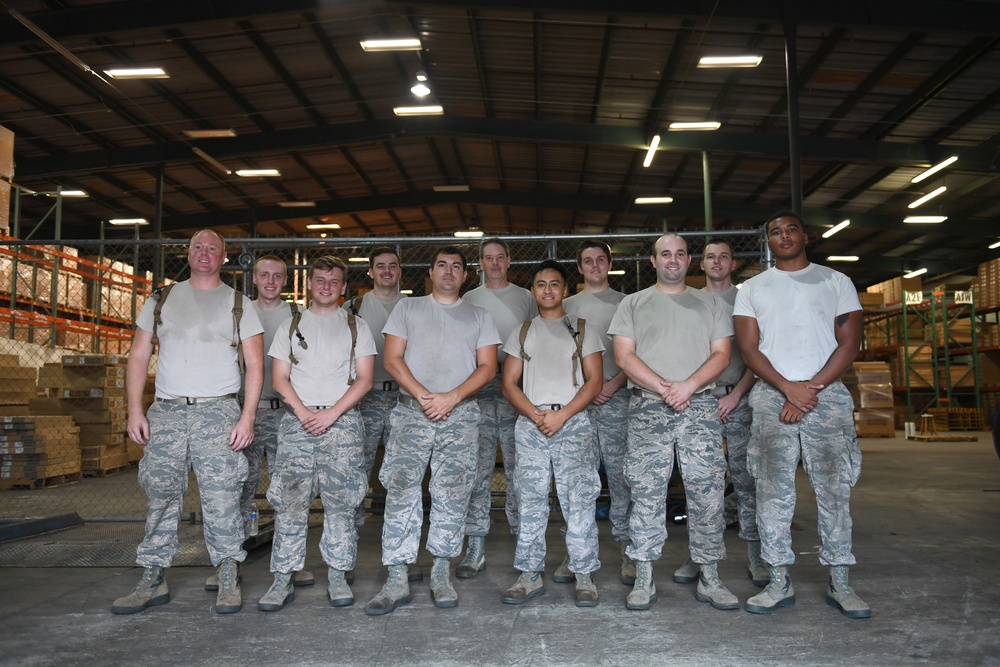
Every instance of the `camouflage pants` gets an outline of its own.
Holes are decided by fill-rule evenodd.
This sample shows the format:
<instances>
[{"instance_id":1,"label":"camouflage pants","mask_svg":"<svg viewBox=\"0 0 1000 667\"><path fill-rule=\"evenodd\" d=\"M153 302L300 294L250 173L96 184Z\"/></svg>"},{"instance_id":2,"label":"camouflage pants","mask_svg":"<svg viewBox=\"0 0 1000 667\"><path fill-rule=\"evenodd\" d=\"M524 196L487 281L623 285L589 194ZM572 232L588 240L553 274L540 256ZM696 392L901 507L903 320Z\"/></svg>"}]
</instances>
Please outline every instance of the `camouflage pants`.
<instances>
[{"instance_id":1,"label":"camouflage pants","mask_svg":"<svg viewBox=\"0 0 1000 667\"><path fill-rule=\"evenodd\" d=\"M756 483L757 515L763 559L775 567L794 563L790 528L796 500L796 470L800 455L816 496L818 512L818 525L822 546L819 559L823 565L852 565L856 562L852 552L852 521L849 508L851 487L857 482L861 469L861 456L853 420L853 400L846 388L838 381L829 385L819 393L819 404L796 424L782 424L778 416L786 399L779 390L760 380L751 392L750 401L753 412L752 436L748 450L748 467Z\"/></svg>"},{"instance_id":2,"label":"camouflage pants","mask_svg":"<svg viewBox=\"0 0 1000 667\"><path fill-rule=\"evenodd\" d=\"M549 499L550 481L554 475L557 496L567 524L566 541L570 570L575 573L591 573L601 568L598 558L598 532L595 517L595 502L600 492L600 479L594 462L593 433L586 411L572 416L551 439L542 434L531 419L521 416L516 422L515 439L518 453L515 476L519 500L520 521L513 567L523 572L538 572L544 570L546 547L545 535L549 516Z\"/></svg>"},{"instance_id":3,"label":"camouflage pants","mask_svg":"<svg viewBox=\"0 0 1000 667\"><path fill-rule=\"evenodd\" d=\"M747 449L750 438L752 418L753 413L749 403L749 396L745 395L740 400L736 408L730 412L728 420L722 424L722 434L725 439L730 476L736 494L738 515L740 530L739 536L748 541L756 541L760 539L757 526L756 493L755 483L747 468Z\"/></svg>"},{"instance_id":4,"label":"camouflage pants","mask_svg":"<svg viewBox=\"0 0 1000 667\"><path fill-rule=\"evenodd\" d=\"M297 417L287 409L281 418L279 434L278 465L280 472L280 493L274 493L274 484L268 492L268 499L275 508L275 521L270 570L279 574L302 570L305 563L309 512L317 487L324 509L324 525L320 543L320 551L324 561L331 567L346 571L354 568L357 550L357 532L354 522L354 510L367 488L363 465L363 422L357 409L346 412L322 435L314 436L305 431Z\"/></svg>"},{"instance_id":5,"label":"camouflage pants","mask_svg":"<svg viewBox=\"0 0 1000 667\"><path fill-rule=\"evenodd\" d=\"M516 462L516 452L514 442L514 428L519 414L503 396L499 376L485 385L478 393L477 398L481 414L478 427L478 454L474 485L465 520L465 535L486 536L490 528L491 483L495 466L497 440L500 444L506 480L505 512L512 531L516 534L518 527L518 499L514 477Z\"/></svg>"},{"instance_id":6,"label":"camouflage pants","mask_svg":"<svg viewBox=\"0 0 1000 667\"><path fill-rule=\"evenodd\" d=\"M245 534L249 536L252 523L250 515L262 474L264 456L266 451L268 457L269 473L269 479L273 481L275 474L275 454L277 450L277 443L278 423L284 411L279 408L264 407L257 410L254 431L254 438L251 444L243 450L248 462L248 476L243 485L240 501L240 505Z\"/></svg>"},{"instance_id":7,"label":"camouflage pants","mask_svg":"<svg viewBox=\"0 0 1000 667\"><path fill-rule=\"evenodd\" d=\"M138 469L138 481L147 494L148 507L144 538L137 550L137 565L145 567L169 567L178 548L178 527L184 494L187 488L189 464L194 470L199 487L206 548L214 567L228 557L241 562L247 557L243 548L244 534L239 505L240 490L247 475L247 459L242 453L231 451L229 444L230 433L240 417L240 406L234 397L190 406L161 401L154 402L146 413L151 433Z\"/></svg>"},{"instance_id":8,"label":"camouflage pants","mask_svg":"<svg viewBox=\"0 0 1000 667\"><path fill-rule=\"evenodd\" d=\"M625 464L627 448L627 417L630 395L627 388L622 388L611 396L607 402L600 406L592 405L588 406L587 411L593 430L599 461L603 462L611 501L609 516L612 526L612 533L615 540L621 542L629 540L629 513L631 502L630 491L625 475Z\"/></svg>"},{"instance_id":9,"label":"camouflage pants","mask_svg":"<svg viewBox=\"0 0 1000 667\"><path fill-rule=\"evenodd\" d=\"M366 490L374 465L379 444L388 441L390 429L390 414L398 401L399 389L384 391L381 383L376 382L374 387L365 396L358 405L363 418L365 434L364 451L364 463L366 475ZM364 524L365 516L365 507L363 497L355 513L355 523L359 528Z\"/></svg>"},{"instance_id":10,"label":"camouflage pants","mask_svg":"<svg viewBox=\"0 0 1000 667\"><path fill-rule=\"evenodd\" d=\"M382 561L384 565L412 564L416 562L423 519L422 481L429 462L431 472L430 485L431 504L430 525L425 548L435 556L452 558L460 554L463 542L463 528L476 467L476 435L480 412L476 400L470 400L454 409L450 417L442 421L432 422L418 409L399 404L391 412L391 431L379 477L387 492L386 497L382 543L383 547Z\"/></svg>"},{"instance_id":11,"label":"camouflage pants","mask_svg":"<svg viewBox=\"0 0 1000 667\"><path fill-rule=\"evenodd\" d=\"M630 484L633 503L630 518L630 532L632 543L627 549L627 555L635 560L650 561L659 559L666 537L666 499L668 483L673 469L675 450L684 485L687 504L690 556L695 563L710 563L725 559L723 507L724 503L725 461L722 444L718 400L709 394L692 396L690 407L679 413L658 400L635 396L631 398L628 416L628 451L626 463L626 476Z\"/></svg>"}]
</instances>

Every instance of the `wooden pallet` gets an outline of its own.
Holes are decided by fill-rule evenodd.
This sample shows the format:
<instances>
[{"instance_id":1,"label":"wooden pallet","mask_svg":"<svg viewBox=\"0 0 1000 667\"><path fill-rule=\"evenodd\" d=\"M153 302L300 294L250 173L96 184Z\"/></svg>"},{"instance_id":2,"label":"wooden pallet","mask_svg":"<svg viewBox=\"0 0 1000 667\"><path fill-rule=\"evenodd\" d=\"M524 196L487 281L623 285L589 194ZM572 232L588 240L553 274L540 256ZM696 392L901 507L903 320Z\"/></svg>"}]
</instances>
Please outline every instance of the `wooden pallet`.
<instances>
[{"instance_id":1,"label":"wooden pallet","mask_svg":"<svg viewBox=\"0 0 1000 667\"><path fill-rule=\"evenodd\" d=\"M15 489L39 489L52 487L81 481L83 475L79 472L75 473L60 475L37 479L27 478L0 478L0 490Z\"/></svg>"},{"instance_id":2,"label":"wooden pallet","mask_svg":"<svg viewBox=\"0 0 1000 667\"><path fill-rule=\"evenodd\" d=\"M928 442L978 442L978 436L969 436L946 434L939 434L919 435L910 435L906 438L909 440Z\"/></svg>"},{"instance_id":3,"label":"wooden pallet","mask_svg":"<svg viewBox=\"0 0 1000 667\"><path fill-rule=\"evenodd\" d=\"M82 476L90 478L100 478L127 471L135 468L137 464L130 463L108 468L88 469L82 471Z\"/></svg>"}]
</instances>

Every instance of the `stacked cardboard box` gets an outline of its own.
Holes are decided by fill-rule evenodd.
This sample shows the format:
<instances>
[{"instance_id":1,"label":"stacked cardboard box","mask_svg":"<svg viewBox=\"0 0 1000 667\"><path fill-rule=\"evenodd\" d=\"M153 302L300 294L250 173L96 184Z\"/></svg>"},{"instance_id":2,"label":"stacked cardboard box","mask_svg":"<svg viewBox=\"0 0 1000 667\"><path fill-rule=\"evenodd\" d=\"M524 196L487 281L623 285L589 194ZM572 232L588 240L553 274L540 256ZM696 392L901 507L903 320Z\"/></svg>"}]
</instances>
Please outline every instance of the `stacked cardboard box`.
<instances>
[{"instance_id":1,"label":"stacked cardboard box","mask_svg":"<svg viewBox=\"0 0 1000 667\"><path fill-rule=\"evenodd\" d=\"M81 470L86 474L101 474L129 465L130 461L125 435L127 420L125 393L125 368L122 358L115 355L65 355L59 364L45 364L39 371L38 387L47 395L32 400L29 406L33 414L59 414L71 416L80 427Z\"/></svg>"},{"instance_id":2,"label":"stacked cardboard box","mask_svg":"<svg viewBox=\"0 0 1000 667\"><path fill-rule=\"evenodd\" d=\"M35 395L35 369L21 365L17 354L0 354L0 406L3 406L3 413L9 415L16 413L21 414L26 414L28 401Z\"/></svg>"},{"instance_id":3,"label":"stacked cardboard box","mask_svg":"<svg viewBox=\"0 0 1000 667\"><path fill-rule=\"evenodd\" d=\"M0 417L0 488L5 489L17 486L39 487L79 480L81 471L79 431L69 416L21 416L17 417Z\"/></svg>"},{"instance_id":4,"label":"stacked cardboard box","mask_svg":"<svg viewBox=\"0 0 1000 667\"><path fill-rule=\"evenodd\" d=\"M922 282L919 277L911 278L896 277L873 286L868 287L866 292L873 293L880 293L883 295L884 305L891 305L903 303L903 292L922 292Z\"/></svg>"},{"instance_id":5,"label":"stacked cardboard box","mask_svg":"<svg viewBox=\"0 0 1000 667\"><path fill-rule=\"evenodd\" d=\"M893 393L889 365L883 362L858 362L852 365L852 372L845 375L844 381L854 396L856 408L855 418L858 437L892 437L894 432Z\"/></svg>"}]
</instances>

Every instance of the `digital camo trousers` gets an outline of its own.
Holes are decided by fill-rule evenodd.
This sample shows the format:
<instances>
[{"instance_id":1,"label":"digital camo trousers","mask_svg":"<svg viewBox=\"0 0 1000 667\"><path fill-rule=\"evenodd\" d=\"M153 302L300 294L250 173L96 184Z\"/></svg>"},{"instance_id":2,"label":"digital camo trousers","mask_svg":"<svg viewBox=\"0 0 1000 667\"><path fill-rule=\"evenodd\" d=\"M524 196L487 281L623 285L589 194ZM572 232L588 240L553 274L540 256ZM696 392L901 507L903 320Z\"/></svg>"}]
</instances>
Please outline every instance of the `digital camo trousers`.
<instances>
[{"instance_id":1,"label":"digital camo trousers","mask_svg":"<svg viewBox=\"0 0 1000 667\"><path fill-rule=\"evenodd\" d=\"M627 555L634 560L651 561L659 559L666 536L666 496L674 462L675 450L686 494L690 557L698 564L712 563L725 558L723 509L724 503L725 464L717 399L708 394L693 396L689 407L682 412L677 412L658 400L634 396L630 400L628 423L628 448L626 471L632 494L630 525L631 544L627 549Z\"/></svg>"},{"instance_id":2,"label":"digital camo trousers","mask_svg":"<svg viewBox=\"0 0 1000 667\"><path fill-rule=\"evenodd\" d=\"M517 533L518 521L518 499L514 477L516 465L516 451L514 441L514 431L518 413L503 396L499 376L491 380L478 392L476 397L480 410L480 420L478 426L478 449L475 480L465 520L465 535L486 536L490 528L491 483L495 467L497 442L500 444L506 481L505 511L511 531Z\"/></svg>"},{"instance_id":3,"label":"digital camo trousers","mask_svg":"<svg viewBox=\"0 0 1000 667\"><path fill-rule=\"evenodd\" d=\"M426 549L435 556L450 558L459 555L462 549L464 523L476 468L476 436L480 414L477 401L471 400L457 406L446 420L431 422L421 410L398 404L391 413L391 431L379 477L386 491L382 546L382 561L384 565L412 564L416 562L423 519L422 481L429 462L431 474L430 482L431 510Z\"/></svg>"},{"instance_id":4,"label":"digital camo trousers","mask_svg":"<svg viewBox=\"0 0 1000 667\"><path fill-rule=\"evenodd\" d=\"M368 488L364 472L363 449L364 432L361 414L356 410L348 410L326 432L318 436L310 435L291 411L285 411L280 421L279 444L277 457L280 479L277 492L273 483L268 492L268 499L275 508L275 524L270 568L272 572L285 573L302 570L305 563L310 506L318 488L324 511L324 524L320 544L321 557L328 566L345 571L354 569L357 552L357 530L354 523L354 510Z\"/></svg>"},{"instance_id":5,"label":"digital camo trousers","mask_svg":"<svg viewBox=\"0 0 1000 667\"><path fill-rule=\"evenodd\" d=\"M523 572L538 572L544 570L546 547L546 529L550 512L549 493L551 481L554 475L557 495L566 523L566 546L569 557L569 569L575 573L591 573L601 568L598 556L598 531L595 518L595 504L601 485L594 459L591 424L585 411L572 416L553 437L545 437L530 418L520 416L516 422L515 439L518 452L515 477L518 490L520 518L514 567Z\"/></svg>"},{"instance_id":6,"label":"digital camo trousers","mask_svg":"<svg viewBox=\"0 0 1000 667\"><path fill-rule=\"evenodd\" d=\"M613 394L606 403L599 406L591 404L586 410L592 426L599 462L603 462L610 496L610 509L609 516L612 526L612 533L615 540L620 542L629 541L629 516L631 501L630 491L625 475L625 466L628 434L627 421L630 394L627 388L622 388Z\"/></svg>"},{"instance_id":7,"label":"digital camo trousers","mask_svg":"<svg viewBox=\"0 0 1000 667\"><path fill-rule=\"evenodd\" d=\"M145 567L169 567L178 548L178 527L184 494L187 488L189 464L193 468L199 488L206 547L214 567L228 557L241 562L247 557L243 548L244 532L239 503L241 489L247 474L247 460L244 454L230 450L229 438L241 412L237 400L233 398L188 405L157 401L151 405L147 413L150 432L138 470L138 481L147 494L148 507L144 538L137 550L137 565Z\"/></svg>"},{"instance_id":8,"label":"digital camo trousers","mask_svg":"<svg viewBox=\"0 0 1000 667\"><path fill-rule=\"evenodd\" d=\"M399 389L383 390L381 383L376 383L375 387L366 394L359 404L359 408L363 419L365 432L364 453L364 463L366 475L366 486L371 476L380 442L388 442L390 430L390 414L398 401ZM364 497L356 508L355 523L359 528L364 524L365 516Z\"/></svg>"},{"instance_id":9,"label":"digital camo trousers","mask_svg":"<svg viewBox=\"0 0 1000 667\"><path fill-rule=\"evenodd\" d=\"M747 468L747 449L751 434L752 412L749 402L749 395L744 395L735 408L730 413L727 421L722 424L722 433L725 440L730 476L736 494L740 531L739 536L748 541L760 540L757 526L756 507L756 488L752 477Z\"/></svg>"},{"instance_id":10,"label":"digital camo trousers","mask_svg":"<svg viewBox=\"0 0 1000 667\"><path fill-rule=\"evenodd\" d=\"M763 559L772 566L790 566L794 561L790 528L796 500L796 470L800 455L816 496L818 512L818 527L822 545L819 560L825 566L852 565L856 562L852 552L852 522L849 505L851 489L860 476L861 460L853 418L853 399L840 381L829 385L818 394L818 405L795 424L783 424L778 417L786 399L779 390L760 380L751 391L750 402L753 412L752 436L748 450L748 467L756 483L757 515Z\"/></svg>"},{"instance_id":11,"label":"digital camo trousers","mask_svg":"<svg viewBox=\"0 0 1000 667\"><path fill-rule=\"evenodd\" d=\"M285 411L281 408L273 409L269 407L257 409L254 430L254 438L250 445L243 450L248 462L248 476L243 485L240 501L240 505L245 534L249 536L252 523L250 513L262 475L263 462L265 451L268 458L269 480L269 486L274 482L275 474L275 456L277 449L278 422Z\"/></svg>"}]
</instances>

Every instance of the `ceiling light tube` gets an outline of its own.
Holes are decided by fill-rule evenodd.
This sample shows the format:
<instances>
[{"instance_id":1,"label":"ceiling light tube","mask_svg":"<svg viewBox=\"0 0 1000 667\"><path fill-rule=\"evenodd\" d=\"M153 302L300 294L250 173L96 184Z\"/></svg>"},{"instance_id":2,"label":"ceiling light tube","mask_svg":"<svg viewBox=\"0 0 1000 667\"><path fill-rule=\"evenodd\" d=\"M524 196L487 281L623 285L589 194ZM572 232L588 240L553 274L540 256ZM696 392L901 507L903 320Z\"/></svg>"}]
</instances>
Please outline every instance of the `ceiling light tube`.
<instances>
[{"instance_id":1,"label":"ceiling light tube","mask_svg":"<svg viewBox=\"0 0 1000 667\"><path fill-rule=\"evenodd\" d=\"M104 73L112 78L121 80L128 79L170 78L168 73L163 68L157 67L150 67L148 68L116 68L104 70Z\"/></svg>"},{"instance_id":2,"label":"ceiling light tube","mask_svg":"<svg viewBox=\"0 0 1000 667\"><path fill-rule=\"evenodd\" d=\"M914 201L909 204L907 208L913 209L918 207L937 196L943 193L947 190L947 186L942 186Z\"/></svg>"},{"instance_id":3,"label":"ceiling light tube","mask_svg":"<svg viewBox=\"0 0 1000 667\"><path fill-rule=\"evenodd\" d=\"M393 111L395 115L400 116L439 115L443 114L443 107L440 105L426 105L422 106L414 106L394 107Z\"/></svg>"},{"instance_id":4,"label":"ceiling light tube","mask_svg":"<svg viewBox=\"0 0 1000 667\"><path fill-rule=\"evenodd\" d=\"M419 82L411 88L411 91L415 96L422 97L429 95L431 93L431 89L422 82Z\"/></svg>"},{"instance_id":5,"label":"ceiling light tube","mask_svg":"<svg viewBox=\"0 0 1000 667\"><path fill-rule=\"evenodd\" d=\"M937 224L946 221L949 217L941 215L929 215L925 216L907 216L902 222L910 224Z\"/></svg>"},{"instance_id":6,"label":"ceiling light tube","mask_svg":"<svg viewBox=\"0 0 1000 667\"><path fill-rule=\"evenodd\" d=\"M238 176L247 178L254 177L277 177L281 176L280 171L276 169L242 169L235 172Z\"/></svg>"},{"instance_id":7,"label":"ceiling light tube","mask_svg":"<svg viewBox=\"0 0 1000 667\"><path fill-rule=\"evenodd\" d=\"M462 184L460 185L437 185L433 186L433 191L438 192L467 192L470 190L470 186L466 184Z\"/></svg>"},{"instance_id":8,"label":"ceiling light tube","mask_svg":"<svg viewBox=\"0 0 1000 667\"><path fill-rule=\"evenodd\" d=\"M52 197L60 196L65 197L89 197L88 193L82 190L63 190L58 192L45 193L47 196Z\"/></svg>"},{"instance_id":9,"label":"ceiling light tube","mask_svg":"<svg viewBox=\"0 0 1000 667\"><path fill-rule=\"evenodd\" d=\"M232 171L216 160L199 148L193 146L192 151L198 156L207 162L222 173L226 175L232 174Z\"/></svg>"},{"instance_id":10,"label":"ceiling light tube","mask_svg":"<svg viewBox=\"0 0 1000 667\"><path fill-rule=\"evenodd\" d=\"M481 238L484 234L484 232L480 230L461 230L453 232L456 238Z\"/></svg>"},{"instance_id":11,"label":"ceiling light tube","mask_svg":"<svg viewBox=\"0 0 1000 667\"><path fill-rule=\"evenodd\" d=\"M850 225L850 219L846 219L833 227L822 234L822 238L829 238L845 228Z\"/></svg>"},{"instance_id":12,"label":"ceiling light tube","mask_svg":"<svg viewBox=\"0 0 1000 667\"><path fill-rule=\"evenodd\" d=\"M903 278L913 278L927 273L928 269L926 268L923 268L904 274Z\"/></svg>"},{"instance_id":13,"label":"ceiling light tube","mask_svg":"<svg viewBox=\"0 0 1000 667\"><path fill-rule=\"evenodd\" d=\"M420 40L415 38L402 38L400 39L370 39L360 41L361 48L367 52L400 51L408 51L412 50L417 51L422 49L422 45Z\"/></svg>"},{"instance_id":14,"label":"ceiling light tube","mask_svg":"<svg viewBox=\"0 0 1000 667\"><path fill-rule=\"evenodd\" d=\"M655 153L660 142L660 135L656 134L652 139L649 146L647 153L643 162L643 167L649 167L651 164Z\"/></svg>"},{"instance_id":15,"label":"ceiling light tube","mask_svg":"<svg viewBox=\"0 0 1000 667\"><path fill-rule=\"evenodd\" d=\"M281 201L277 202L277 206L284 208L310 208L316 206L316 202L311 200L300 200L298 201Z\"/></svg>"},{"instance_id":16,"label":"ceiling light tube","mask_svg":"<svg viewBox=\"0 0 1000 667\"><path fill-rule=\"evenodd\" d=\"M618 269L616 270L610 270L608 271L608 275L625 275L625 270L623 269Z\"/></svg>"},{"instance_id":17,"label":"ceiling light tube","mask_svg":"<svg viewBox=\"0 0 1000 667\"><path fill-rule=\"evenodd\" d=\"M656 204L668 204L674 201L672 197L666 196L660 196L658 197L635 197L634 203L639 205Z\"/></svg>"},{"instance_id":18,"label":"ceiling light tube","mask_svg":"<svg viewBox=\"0 0 1000 667\"><path fill-rule=\"evenodd\" d=\"M1000 241L996 241L998 242L995 242L989 246L988 245L988 249L995 249L999 247L1000 247Z\"/></svg>"},{"instance_id":19,"label":"ceiling light tube","mask_svg":"<svg viewBox=\"0 0 1000 667\"><path fill-rule=\"evenodd\" d=\"M841 262L855 262L859 261L859 256L847 256L831 255L827 257L827 261L834 262L838 261Z\"/></svg>"},{"instance_id":20,"label":"ceiling light tube","mask_svg":"<svg viewBox=\"0 0 1000 667\"><path fill-rule=\"evenodd\" d=\"M307 224L306 228L310 230L335 229L339 229L342 227L336 223L313 223L311 224Z\"/></svg>"},{"instance_id":21,"label":"ceiling light tube","mask_svg":"<svg viewBox=\"0 0 1000 667\"><path fill-rule=\"evenodd\" d=\"M720 68L741 67L748 68L757 67L762 61L762 56L756 55L745 55L741 56L710 56L699 58L697 68Z\"/></svg>"},{"instance_id":22,"label":"ceiling light tube","mask_svg":"<svg viewBox=\"0 0 1000 667\"><path fill-rule=\"evenodd\" d=\"M108 220L108 223L115 226L125 226L148 225L148 220L144 218L129 218L127 219L112 219Z\"/></svg>"},{"instance_id":23,"label":"ceiling light tube","mask_svg":"<svg viewBox=\"0 0 1000 667\"><path fill-rule=\"evenodd\" d=\"M951 156L937 165L933 166L915 177L911 181L911 183L917 183L927 178L957 161L958 156Z\"/></svg>"},{"instance_id":24,"label":"ceiling light tube","mask_svg":"<svg viewBox=\"0 0 1000 667\"><path fill-rule=\"evenodd\" d=\"M235 131L230 128L228 129L207 129L185 130L184 133L188 138L196 139L207 138L228 138L237 136Z\"/></svg>"},{"instance_id":25,"label":"ceiling light tube","mask_svg":"<svg viewBox=\"0 0 1000 667\"><path fill-rule=\"evenodd\" d=\"M668 130L673 131L688 131L711 130L719 130L722 124L718 122L675 122L668 125Z\"/></svg>"},{"instance_id":26,"label":"ceiling light tube","mask_svg":"<svg viewBox=\"0 0 1000 667\"><path fill-rule=\"evenodd\" d=\"M356 257L349 257L348 262L351 263L369 263L369 257L354 256Z\"/></svg>"}]
</instances>

